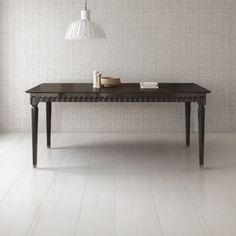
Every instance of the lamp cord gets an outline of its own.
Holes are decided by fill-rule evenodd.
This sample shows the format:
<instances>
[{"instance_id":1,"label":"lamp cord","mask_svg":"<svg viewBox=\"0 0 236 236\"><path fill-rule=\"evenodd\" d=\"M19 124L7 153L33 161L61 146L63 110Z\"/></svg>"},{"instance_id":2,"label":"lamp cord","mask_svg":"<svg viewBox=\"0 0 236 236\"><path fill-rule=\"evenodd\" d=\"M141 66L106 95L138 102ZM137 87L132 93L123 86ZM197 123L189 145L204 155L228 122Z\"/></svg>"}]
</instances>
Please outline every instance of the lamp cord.
<instances>
[{"instance_id":1,"label":"lamp cord","mask_svg":"<svg viewBox=\"0 0 236 236\"><path fill-rule=\"evenodd\" d=\"M87 12L87 0L85 0L85 9Z\"/></svg>"}]
</instances>

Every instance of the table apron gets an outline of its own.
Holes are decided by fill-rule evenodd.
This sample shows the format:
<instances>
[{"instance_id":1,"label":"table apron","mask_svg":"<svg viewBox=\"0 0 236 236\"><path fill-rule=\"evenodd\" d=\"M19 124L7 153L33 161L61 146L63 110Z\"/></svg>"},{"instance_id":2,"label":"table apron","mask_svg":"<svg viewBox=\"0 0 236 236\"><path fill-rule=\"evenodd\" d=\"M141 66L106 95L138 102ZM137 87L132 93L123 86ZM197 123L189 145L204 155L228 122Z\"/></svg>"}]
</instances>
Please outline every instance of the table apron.
<instances>
[{"instance_id":1,"label":"table apron","mask_svg":"<svg viewBox=\"0 0 236 236\"><path fill-rule=\"evenodd\" d=\"M182 94L184 93L178 94L156 94L152 93L148 94L117 94L111 93L113 94L105 93L68 93L64 94L58 93L31 93L30 102L32 106L37 106L39 102L198 102L199 104L206 105L206 93L190 93Z\"/></svg>"}]
</instances>

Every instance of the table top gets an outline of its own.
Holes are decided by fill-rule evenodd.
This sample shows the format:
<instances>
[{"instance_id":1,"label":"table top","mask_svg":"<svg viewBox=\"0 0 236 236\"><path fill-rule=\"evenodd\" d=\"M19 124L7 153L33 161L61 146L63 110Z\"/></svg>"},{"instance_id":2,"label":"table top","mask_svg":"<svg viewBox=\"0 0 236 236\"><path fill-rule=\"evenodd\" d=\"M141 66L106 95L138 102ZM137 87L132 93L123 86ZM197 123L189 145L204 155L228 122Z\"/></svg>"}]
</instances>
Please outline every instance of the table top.
<instances>
[{"instance_id":1,"label":"table top","mask_svg":"<svg viewBox=\"0 0 236 236\"><path fill-rule=\"evenodd\" d=\"M198 85L193 83L159 83L159 89L141 89L139 83L123 83L118 87L108 88L94 89L91 83L44 83L26 91L26 93L112 93L116 94L116 93L120 94L133 93L131 94L140 93L166 93L170 94L193 93L210 93L209 90Z\"/></svg>"}]
</instances>

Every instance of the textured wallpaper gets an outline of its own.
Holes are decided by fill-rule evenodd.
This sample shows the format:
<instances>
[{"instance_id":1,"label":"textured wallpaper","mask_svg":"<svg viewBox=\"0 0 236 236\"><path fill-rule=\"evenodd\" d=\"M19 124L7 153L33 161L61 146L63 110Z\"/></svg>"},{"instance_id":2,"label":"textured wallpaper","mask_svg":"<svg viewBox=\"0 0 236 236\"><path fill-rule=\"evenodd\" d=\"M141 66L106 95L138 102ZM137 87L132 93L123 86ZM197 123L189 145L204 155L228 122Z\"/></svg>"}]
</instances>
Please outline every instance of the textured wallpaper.
<instances>
[{"instance_id":1,"label":"textured wallpaper","mask_svg":"<svg viewBox=\"0 0 236 236\"><path fill-rule=\"evenodd\" d=\"M68 26L71 22L80 19L80 11L83 7L83 0L0 0L0 132L29 132L31 127L29 96L24 91L40 83L49 82L92 82L92 70L97 69L101 71L103 75L118 76L125 82L153 81L162 82L195 82L210 89L213 93L208 97L207 105L206 124L207 132L236 132L236 126L236 15L236 0L230 0L89 0L88 3L92 19L102 25L106 34L106 39L102 40L74 41L68 42L63 39ZM78 104L54 104L53 109L53 132L184 132L184 104L130 104L118 103L92 104ZM45 131L45 104L39 104L39 126L41 131ZM197 130L197 105L192 105L192 129Z\"/></svg>"}]
</instances>

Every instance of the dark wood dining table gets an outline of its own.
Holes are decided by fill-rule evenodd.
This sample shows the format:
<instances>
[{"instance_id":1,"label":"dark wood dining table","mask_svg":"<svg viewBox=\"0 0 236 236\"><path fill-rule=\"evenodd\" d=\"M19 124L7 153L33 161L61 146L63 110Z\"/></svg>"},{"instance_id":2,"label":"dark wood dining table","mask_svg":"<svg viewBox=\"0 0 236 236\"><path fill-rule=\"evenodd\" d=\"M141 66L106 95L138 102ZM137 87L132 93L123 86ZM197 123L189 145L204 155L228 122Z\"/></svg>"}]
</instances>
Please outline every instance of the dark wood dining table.
<instances>
[{"instance_id":1,"label":"dark wood dining table","mask_svg":"<svg viewBox=\"0 0 236 236\"><path fill-rule=\"evenodd\" d=\"M211 92L207 89L193 83L159 83L159 89L141 89L139 83L122 83L120 86L111 88L102 88L98 89L94 88L91 83L44 83L25 91L30 94L30 103L32 107L32 147L33 167L37 168L37 153L38 131L38 105L41 101L46 103L46 119L47 141L47 147L51 148L51 120L52 102L94 102L92 103L100 102L134 102L132 103L140 102L144 103L157 102L172 102L174 103L179 102L184 103L185 107L186 144L187 147L190 146L190 125L191 103L198 103L199 153L199 163L200 167L204 167L204 146L205 124L205 115L206 95Z\"/></svg>"}]
</instances>

